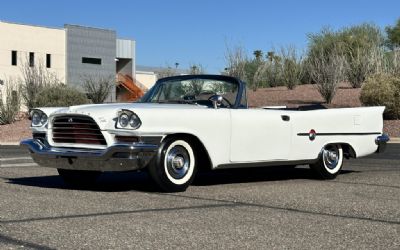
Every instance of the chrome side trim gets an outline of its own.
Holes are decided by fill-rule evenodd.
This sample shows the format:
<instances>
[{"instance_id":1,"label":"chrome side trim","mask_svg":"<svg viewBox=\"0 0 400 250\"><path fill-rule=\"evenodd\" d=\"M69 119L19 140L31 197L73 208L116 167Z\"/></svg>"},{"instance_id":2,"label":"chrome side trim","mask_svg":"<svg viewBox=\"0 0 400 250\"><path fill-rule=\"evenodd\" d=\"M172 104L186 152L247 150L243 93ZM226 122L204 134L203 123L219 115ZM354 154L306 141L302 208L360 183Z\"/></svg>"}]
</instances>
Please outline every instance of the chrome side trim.
<instances>
[{"instance_id":1,"label":"chrome side trim","mask_svg":"<svg viewBox=\"0 0 400 250\"><path fill-rule=\"evenodd\" d=\"M352 135L356 136L371 135L377 135L382 134L379 132L367 132L363 133L316 133L317 136L354 136ZM309 136L309 133L297 133L297 136Z\"/></svg>"},{"instance_id":2,"label":"chrome side trim","mask_svg":"<svg viewBox=\"0 0 400 250\"><path fill-rule=\"evenodd\" d=\"M133 144L115 144L105 149L64 148L52 147L45 143L37 139L28 139L20 142L20 146L27 148L30 152L33 160L41 166L55 168L82 170L113 171L124 171L140 169L146 166L156 154L159 147L158 145L137 143Z\"/></svg>"},{"instance_id":3,"label":"chrome side trim","mask_svg":"<svg viewBox=\"0 0 400 250\"><path fill-rule=\"evenodd\" d=\"M314 159L306 160L283 161L279 161L261 162L253 162L237 163L223 164L219 165L215 168L213 169L222 169L237 168L258 167L278 166L295 165L304 165L313 164L317 162L318 158Z\"/></svg>"}]
</instances>

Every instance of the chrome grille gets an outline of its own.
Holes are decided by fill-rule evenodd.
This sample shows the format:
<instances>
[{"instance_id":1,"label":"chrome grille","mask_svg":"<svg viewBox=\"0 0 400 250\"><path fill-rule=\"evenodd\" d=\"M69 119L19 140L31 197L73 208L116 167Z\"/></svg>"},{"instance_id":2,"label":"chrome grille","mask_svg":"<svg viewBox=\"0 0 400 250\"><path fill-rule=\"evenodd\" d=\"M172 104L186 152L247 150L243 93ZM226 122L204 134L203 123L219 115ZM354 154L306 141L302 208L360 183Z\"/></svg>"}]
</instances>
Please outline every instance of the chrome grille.
<instances>
[{"instance_id":1,"label":"chrome grille","mask_svg":"<svg viewBox=\"0 0 400 250\"><path fill-rule=\"evenodd\" d=\"M73 115L67 115L65 116L58 116L53 119L53 126L52 130L53 140L56 143L62 143L83 144L102 145L106 145L105 139L100 129L96 123L93 119L87 116Z\"/></svg>"}]
</instances>

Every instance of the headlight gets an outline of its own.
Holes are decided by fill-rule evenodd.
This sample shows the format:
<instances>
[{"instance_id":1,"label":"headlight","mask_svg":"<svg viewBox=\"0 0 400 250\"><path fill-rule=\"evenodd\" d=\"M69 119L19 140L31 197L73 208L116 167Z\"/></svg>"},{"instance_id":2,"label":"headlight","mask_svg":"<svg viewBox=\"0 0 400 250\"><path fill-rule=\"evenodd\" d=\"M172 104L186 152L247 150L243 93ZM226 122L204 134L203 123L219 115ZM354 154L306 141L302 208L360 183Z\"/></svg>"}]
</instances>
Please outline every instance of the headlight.
<instances>
[{"instance_id":1,"label":"headlight","mask_svg":"<svg viewBox=\"0 0 400 250\"><path fill-rule=\"evenodd\" d=\"M141 122L139 118L136 114L133 113L130 118L129 123L129 125L133 128L138 128L141 124Z\"/></svg>"},{"instance_id":2,"label":"headlight","mask_svg":"<svg viewBox=\"0 0 400 250\"><path fill-rule=\"evenodd\" d=\"M117 127L131 129L136 129L140 127L141 125L141 121L137 115L131 111L127 110L121 110L123 111L119 112L118 118Z\"/></svg>"},{"instance_id":3,"label":"headlight","mask_svg":"<svg viewBox=\"0 0 400 250\"><path fill-rule=\"evenodd\" d=\"M122 113L119 117L119 122L120 126L124 128L128 125L129 121L129 117L128 114L124 113Z\"/></svg>"},{"instance_id":4,"label":"headlight","mask_svg":"<svg viewBox=\"0 0 400 250\"><path fill-rule=\"evenodd\" d=\"M31 113L31 118L32 118L31 122L31 126L34 127L38 127L42 126L46 124L48 119L46 114L43 112L39 110L33 110Z\"/></svg>"}]
</instances>

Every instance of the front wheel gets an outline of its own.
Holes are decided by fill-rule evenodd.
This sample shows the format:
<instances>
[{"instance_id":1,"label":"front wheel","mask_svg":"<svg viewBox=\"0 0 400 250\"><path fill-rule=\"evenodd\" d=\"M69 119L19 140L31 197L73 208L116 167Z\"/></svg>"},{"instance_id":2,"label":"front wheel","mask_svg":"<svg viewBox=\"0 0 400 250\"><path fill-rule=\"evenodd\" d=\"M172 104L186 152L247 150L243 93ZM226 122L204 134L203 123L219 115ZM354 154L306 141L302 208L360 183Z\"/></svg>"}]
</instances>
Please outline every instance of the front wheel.
<instances>
[{"instance_id":1,"label":"front wheel","mask_svg":"<svg viewBox=\"0 0 400 250\"><path fill-rule=\"evenodd\" d=\"M190 142L185 139L171 138L167 138L162 144L156 158L152 160L148 167L149 173L152 178L161 189L167 192L180 192L185 191L192 182L196 173L196 159L194 150Z\"/></svg>"},{"instance_id":2,"label":"front wheel","mask_svg":"<svg viewBox=\"0 0 400 250\"><path fill-rule=\"evenodd\" d=\"M310 166L321 178L326 179L334 179L340 171L342 167L343 163L343 150L341 146L332 144L333 145L328 145L324 147L317 162L315 164L311 164Z\"/></svg>"}]
</instances>

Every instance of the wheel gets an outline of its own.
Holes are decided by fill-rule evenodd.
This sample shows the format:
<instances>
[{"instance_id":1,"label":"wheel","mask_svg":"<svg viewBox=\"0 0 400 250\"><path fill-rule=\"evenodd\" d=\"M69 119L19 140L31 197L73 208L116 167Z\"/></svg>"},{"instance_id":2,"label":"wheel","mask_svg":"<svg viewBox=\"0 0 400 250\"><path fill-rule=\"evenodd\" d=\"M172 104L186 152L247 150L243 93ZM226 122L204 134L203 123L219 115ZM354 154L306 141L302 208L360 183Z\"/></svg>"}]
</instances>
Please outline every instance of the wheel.
<instances>
[{"instance_id":1,"label":"wheel","mask_svg":"<svg viewBox=\"0 0 400 250\"><path fill-rule=\"evenodd\" d=\"M197 170L195 153L190 142L184 139L174 138L167 138L161 145L156 158L148 165L149 174L158 186L163 190L167 192L181 192L186 190L193 180Z\"/></svg>"},{"instance_id":2,"label":"wheel","mask_svg":"<svg viewBox=\"0 0 400 250\"><path fill-rule=\"evenodd\" d=\"M313 164L310 165L311 169L313 169L321 178L326 179L334 179L340 171L342 167L343 163L343 151L341 146L339 145L332 145L334 144L325 146L321 153L317 163Z\"/></svg>"},{"instance_id":3,"label":"wheel","mask_svg":"<svg viewBox=\"0 0 400 250\"><path fill-rule=\"evenodd\" d=\"M64 182L72 186L83 187L87 187L95 184L101 172L97 171L72 170L62 169L57 169L59 175L63 178Z\"/></svg>"}]
</instances>

